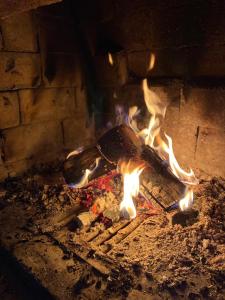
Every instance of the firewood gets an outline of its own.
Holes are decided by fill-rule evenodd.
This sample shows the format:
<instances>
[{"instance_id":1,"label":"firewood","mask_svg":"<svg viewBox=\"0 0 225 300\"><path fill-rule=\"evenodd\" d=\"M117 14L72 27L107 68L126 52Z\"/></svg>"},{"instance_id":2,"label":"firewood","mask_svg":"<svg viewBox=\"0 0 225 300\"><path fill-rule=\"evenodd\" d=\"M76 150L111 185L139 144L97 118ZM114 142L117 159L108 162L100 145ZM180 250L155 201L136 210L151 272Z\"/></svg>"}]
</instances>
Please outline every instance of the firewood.
<instances>
[{"instance_id":1,"label":"firewood","mask_svg":"<svg viewBox=\"0 0 225 300\"><path fill-rule=\"evenodd\" d=\"M143 146L143 150L141 156L143 160L147 163L147 166L141 175L141 183L145 191L151 195L153 200L160 206L164 209L167 210L181 199L184 195L185 190L185 186L170 170L168 164L159 157L155 150L147 146Z\"/></svg>"},{"instance_id":2,"label":"firewood","mask_svg":"<svg viewBox=\"0 0 225 300\"><path fill-rule=\"evenodd\" d=\"M98 168L96 168L94 172L89 176L89 181L99 177L105 174L111 170L115 168L115 167L110 164L106 159L104 159L95 146L88 148L77 154L73 155L72 155L67 159L65 160L63 168L63 175L65 180L67 184L72 185L74 185L78 183L84 174L86 169L90 169L91 170L95 168L96 161L100 156L101 158L100 162L99 160Z\"/></svg>"},{"instance_id":3,"label":"firewood","mask_svg":"<svg viewBox=\"0 0 225 300\"><path fill-rule=\"evenodd\" d=\"M97 158L101 157L98 166L95 170L89 177L89 181L94 179L106 173L115 168L119 160L124 158L128 159L136 156L140 156L141 150L141 142L135 134L132 129L125 125L121 125L116 127L115 127L105 133L98 141L96 146L90 147L79 153L71 156L64 162L63 171L63 175L65 179L66 183L72 185L78 183L84 174L86 169L94 169Z\"/></svg>"},{"instance_id":4,"label":"firewood","mask_svg":"<svg viewBox=\"0 0 225 300\"><path fill-rule=\"evenodd\" d=\"M141 176L141 184L148 195L149 195L164 209L168 209L175 204L178 200L182 198L185 190L185 186L170 170L167 163L159 157L155 150L145 145L143 145L132 129L125 125L120 125L106 132L97 142L97 146L87 149L81 153L71 157L64 163L64 176L67 182L78 182L84 173L85 169L92 169L97 157L101 157L104 167L99 166L89 179L96 178L115 168L120 160L130 160L128 159L139 161L145 164L145 168Z\"/></svg>"},{"instance_id":5,"label":"firewood","mask_svg":"<svg viewBox=\"0 0 225 300\"><path fill-rule=\"evenodd\" d=\"M142 148L142 144L140 140L136 135L132 129L124 124L113 128L107 132L98 140L97 147L99 151L102 155L104 157L110 162L117 165L118 161L122 159L126 159L127 160L131 158L138 157L140 156Z\"/></svg>"}]
</instances>

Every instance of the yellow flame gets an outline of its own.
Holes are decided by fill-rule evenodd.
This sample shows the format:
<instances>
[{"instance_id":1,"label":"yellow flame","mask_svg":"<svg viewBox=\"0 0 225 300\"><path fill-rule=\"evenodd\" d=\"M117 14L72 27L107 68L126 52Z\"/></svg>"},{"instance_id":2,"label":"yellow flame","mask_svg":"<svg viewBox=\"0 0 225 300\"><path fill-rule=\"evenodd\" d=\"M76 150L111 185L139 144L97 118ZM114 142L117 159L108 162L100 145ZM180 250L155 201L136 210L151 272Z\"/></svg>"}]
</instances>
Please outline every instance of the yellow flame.
<instances>
[{"instance_id":1,"label":"yellow flame","mask_svg":"<svg viewBox=\"0 0 225 300\"><path fill-rule=\"evenodd\" d=\"M198 182L192 169L191 168L189 172L184 171L180 166L176 158L173 150L172 139L172 138L165 133L165 137L167 138L167 145L159 136L158 139L160 141L158 149L159 152L162 152L162 150L166 153L168 154L169 163L172 173L184 183L186 184L193 185L197 184Z\"/></svg>"},{"instance_id":2,"label":"yellow flame","mask_svg":"<svg viewBox=\"0 0 225 300\"><path fill-rule=\"evenodd\" d=\"M109 51L108 56L108 60L111 66L112 64L112 67L114 63L113 58L111 53Z\"/></svg>"},{"instance_id":3,"label":"yellow flame","mask_svg":"<svg viewBox=\"0 0 225 300\"><path fill-rule=\"evenodd\" d=\"M145 103L148 110L150 114L149 122L147 127L139 131L135 117L138 112L138 108L134 107L130 108L129 112L128 123L132 128L143 140L145 144L155 149L158 154L162 159L167 160L171 172L185 184L189 186L197 184L198 182L193 171L191 170L187 172L181 168L175 156L173 149L172 141L171 137L164 133L167 141L165 142L161 137L160 133L162 120L164 119L166 112L166 105L162 103L160 99L148 86L147 79L144 79L142 85ZM183 210L189 207L193 201L193 192L189 187L186 191L185 197L180 200L180 206Z\"/></svg>"},{"instance_id":4,"label":"yellow flame","mask_svg":"<svg viewBox=\"0 0 225 300\"><path fill-rule=\"evenodd\" d=\"M187 189L185 195L179 202L179 206L182 211L184 211L191 207L191 206L193 202L193 191L194 190L190 189L191 190Z\"/></svg>"},{"instance_id":5,"label":"yellow flame","mask_svg":"<svg viewBox=\"0 0 225 300\"><path fill-rule=\"evenodd\" d=\"M130 160L128 163L124 162L123 161L120 167L120 171L123 177L123 198L121 203L120 204L120 210L124 217L128 217L132 219L136 217L136 209L133 200L133 198L137 196L139 192L139 187L140 183L139 181L139 177L144 168L144 164L139 164L138 166L134 166Z\"/></svg>"},{"instance_id":6,"label":"yellow flame","mask_svg":"<svg viewBox=\"0 0 225 300\"><path fill-rule=\"evenodd\" d=\"M150 56L148 70L149 71L153 69L155 64L155 60L156 58L154 53L151 53Z\"/></svg>"},{"instance_id":7,"label":"yellow flame","mask_svg":"<svg viewBox=\"0 0 225 300\"><path fill-rule=\"evenodd\" d=\"M76 155L82 152L83 151L83 147L80 147L76 149L69 153L66 158L67 159L72 156Z\"/></svg>"},{"instance_id":8,"label":"yellow flame","mask_svg":"<svg viewBox=\"0 0 225 300\"><path fill-rule=\"evenodd\" d=\"M92 170L90 169L86 169L84 175L83 175L78 183L72 185L73 188L81 188L88 184L89 180L89 176L96 170L99 164L99 162L101 159L102 158L98 157L95 162L95 166Z\"/></svg>"}]
</instances>

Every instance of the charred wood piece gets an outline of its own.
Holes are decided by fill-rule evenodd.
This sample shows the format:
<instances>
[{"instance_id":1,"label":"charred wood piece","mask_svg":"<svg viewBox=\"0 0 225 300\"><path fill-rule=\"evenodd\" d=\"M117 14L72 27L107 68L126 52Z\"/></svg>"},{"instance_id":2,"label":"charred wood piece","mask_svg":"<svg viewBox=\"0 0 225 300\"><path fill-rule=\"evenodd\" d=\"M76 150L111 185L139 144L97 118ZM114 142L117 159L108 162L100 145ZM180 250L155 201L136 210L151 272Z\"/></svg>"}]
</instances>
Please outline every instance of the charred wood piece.
<instances>
[{"instance_id":1,"label":"charred wood piece","mask_svg":"<svg viewBox=\"0 0 225 300\"><path fill-rule=\"evenodd\" d=\"M101 163L90 176L90 180L105 174L116 167L118 163L121 159L129 160L130 159L139 161L145 164L145 168L141 176L141 185L143 186L147 193L162 208L166 210L175 207L176 202L184 196L185 186L171 171L167 163L159 157L155 150L145 145L143 145L132 129L125 125L120 125L106 132L98 141L96 147L89 148L65 161L64 168L64 176L67 183L77 182L81 177L86 169L93 169L96 158L101 157Z\"/></svg>"}]
</instances>

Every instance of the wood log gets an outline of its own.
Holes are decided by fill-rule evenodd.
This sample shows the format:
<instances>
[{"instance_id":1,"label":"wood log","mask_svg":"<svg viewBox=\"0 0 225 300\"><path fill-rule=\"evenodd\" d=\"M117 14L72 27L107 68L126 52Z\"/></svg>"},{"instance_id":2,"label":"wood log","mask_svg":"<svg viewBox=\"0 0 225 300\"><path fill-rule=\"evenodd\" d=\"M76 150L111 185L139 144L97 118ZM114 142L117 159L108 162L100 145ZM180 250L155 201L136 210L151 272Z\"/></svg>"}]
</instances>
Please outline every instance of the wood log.
<instances>
[{"instance_id":1,"label":"wood log","mask_svg":"<svg viewBox=\"0 0 225 300\"><path fill-rule=\"evenodd\" d=\"M95 168L96 158L101 157L98 166L95 170L89 177L89 181L99 177L100 176L105 174L111 170L115 168L119 160L124 158L129 159L136 156L140 156L141 152L141 142L135 134L132 129L125 125L121 125L116 127L115 127L105 133L98 141L96 146L90 147L86 149L80 153L72 155L64 162L63 171L63 175L67 184L72 185L78 183L84 174L86 169L90 169L91 170Z\"/></svg>"},{"instance_id":2,"label":"wood log","mask_svg":"<svg viewBox=\"0 0 225 300\"><path fill-rule=\"evenodd\" d=\"M115 168L115 167L102 157L97 148L97 147L93 146L86 149L78 154L72 155L67 159L65 161L63 167L63 175L65 180L68 185L73 185L78 183L84 174L86 169L90 169L91 170L95 168L96 160L97 158L101 157L101 161L100 159L98 166L95 170L89 177L89 181L90 181L103 175L107 173L111 170Z\"/></svg>"},{"instance_id":3,"label":"wood log","mask_svg":"<svg viewBox=\"0 0 225 300\"><path fill-rule=\"evenodd\" d=\"M113 128L107 132L98 140L97 147L102 156L111 163L117 165L118 161L122 159L126 159L127 160L136 157L140 157L142 149L142 144L140 140L136 135L132 129L124 124Z\"/></svg>"},{"instance_id":4,"label":"wood log","mask_svg":"<svg viewBox=\"0 0 225 300\"><path fill-rule=\"evenodd\" d=\"M141 176L141 184L149 197L150 195L163 209L167 210L184 196L185 186L180 180L173 175L169 168L167 163L160 158L153 148L148 147L150 146L143 145L132 129L125 125L121 125L110 130L101 137L98 141L97 146L87 149L81 153L71 157L64 163L64 176L67 182L78 181L86 168L91 169L97 157L101 156L105 167L99 166L91 176L90 180L102 175L115 168L120 160L123 159L130 160L128 159L144 162L146 166Z\"/></svg>"},{"instance_id":5,"label":"wood log","mask_svg":"<svg viewBox=\"0 0 225 300\"><path fill-rule=\"evenodd\" d=\"M141 157L146 163L147 166L141 175L141 183L144 188L152 197L163 209L168 210L183 197L186 189L185 185L171 172L167 163L159 157L155 150L148 146L144 145Z\"/></svg>"}]
</instances>

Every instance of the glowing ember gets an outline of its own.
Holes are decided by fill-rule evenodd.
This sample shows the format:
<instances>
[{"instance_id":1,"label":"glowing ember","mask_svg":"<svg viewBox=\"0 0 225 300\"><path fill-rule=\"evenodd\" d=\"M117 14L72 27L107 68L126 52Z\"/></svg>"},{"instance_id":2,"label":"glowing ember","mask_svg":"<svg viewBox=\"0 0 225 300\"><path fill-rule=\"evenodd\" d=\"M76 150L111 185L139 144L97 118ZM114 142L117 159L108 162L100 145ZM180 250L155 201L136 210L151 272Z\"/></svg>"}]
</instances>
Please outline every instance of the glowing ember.
<instances>
[{"instance_id":1,"label":"glowing ember","mask_svg":"<svg viewBox=\"0 0 225 300\"><path fill-rule=\"evenodd\" d=\"M108 53L108 60L111 66L112 64L112 67L114 63L113 58L111 53Z\"/></svg>"},{"instance_id":2,"label":"glowing ember","mask_svg":"<svg viewBox=\"0 0 225 300\"><path fill-rule=\"evenodd\" d=\"M136 217L136 209L133 200L133 198L137 196L139 192L139 187L140 183L139 181L139 177L144 168L144 164L140 164L137 166L135 166L132 161L127 162L122 162L119 167L120 167L120 171L123 177L123 198L121 203L120 204L120 210L122 214L124 217L132 219Z\"/></svg>"}]
</instances>

